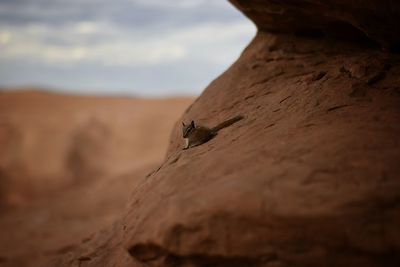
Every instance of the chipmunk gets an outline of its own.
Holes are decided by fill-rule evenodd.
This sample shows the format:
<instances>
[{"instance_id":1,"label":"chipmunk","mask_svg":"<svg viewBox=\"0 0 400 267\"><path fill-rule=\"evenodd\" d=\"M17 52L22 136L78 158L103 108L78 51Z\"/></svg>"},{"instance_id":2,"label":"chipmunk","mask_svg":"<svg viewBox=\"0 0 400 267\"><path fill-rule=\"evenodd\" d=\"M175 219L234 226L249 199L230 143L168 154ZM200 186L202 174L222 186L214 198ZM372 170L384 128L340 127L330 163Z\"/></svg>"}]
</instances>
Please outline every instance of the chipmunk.
<instances>
[{"instance_id":1,"label":"chipmunk","mask_svg":"<svg viewBox=\"0 0 400 267\"><path fill-rule=\"evenodd\" d=\"M218 131L235 123L244 118L243 116L239 115L223 122L212 128L209 128L204 126L196 125L193 119L190 124L186 124L182 121L182 129L183 137L186 142L184 149L186 149L203 144L210 140L217 135Z\"/></svg>"}]
</instances>

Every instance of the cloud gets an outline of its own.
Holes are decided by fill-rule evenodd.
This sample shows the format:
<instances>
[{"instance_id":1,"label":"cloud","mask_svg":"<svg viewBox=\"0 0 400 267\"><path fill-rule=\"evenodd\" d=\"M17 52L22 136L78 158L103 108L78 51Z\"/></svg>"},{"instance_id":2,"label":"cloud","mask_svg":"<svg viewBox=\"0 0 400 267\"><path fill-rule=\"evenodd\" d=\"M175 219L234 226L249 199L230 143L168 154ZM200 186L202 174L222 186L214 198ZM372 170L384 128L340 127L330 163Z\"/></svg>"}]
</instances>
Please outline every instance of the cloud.
<instances>
[{"instance_id":1,"label":"cloud","mask_svg":"<svg viewBox=\"0 0 400 267\"><path fill-rule=\"evenodd\" d=\"M129 0L133 3L139 5L163 8L187 8L185 9L192 8L197 8L202 6L206 6L210 9L218 7L223 8L227 7L226 3L224 1L218 0L176 0L172 1L164 0Z\"/></svg>"},{"instance_id":2,"label":"cloud","mask_svg":"<svg viewBox=\"0 0 400 267\"><path fill-rule=\"evenodd\" d=\"M188 59L207 60L213 64L232 58L232 51L221 48L245 38L249 38L252 30L249 25L236 22L226 23L206 23L179 28L173 31L165 32L148 32L134 29L122 29L113 24L97 22L79 22L61 27L56 27L49 25L37 24L21 27L0 27L0 41L2 48L0 59L13 59L20 60L26 58L40 64L69 64L96 63L111 66L148 66L174 62Z\"/></svg>"},{"instance_id":3,"label":"cloud","mask_svg":"<svg viewBox=\"0 0 400 267\"><path fill-rule=\"evenodd\" d=\"M144 26L160 23L166 25L171 24L178 25L184 22L188 23L198 21L207 21L211 19L220 21L239 17L239 12L228 12L234 9L227 1L221 0L115 0L111 1L107 0L39 0L21 1L16 0L12 1L0 1L0 23L4 24L49 23L59 25L61 24L75 22L81 20L110 21L123 24L129 23Z\"/></svg>"},{"instance_id":4,"label":"cloud","mask_svg":"<svg viewBox=\"0 0 400 267\"><path fill-rule=\"evenodd\" d=\"M19 85L23 83L50 85L56 87L74 87L84 91L94 87L106 87L131 89L136 92L147 88L159 88L159 91L176 89L197 91L233 62L255 33L255 27L248 21L226 1L218 0L76 0L60 0L0 1L0 80L3 85Z\"/></svg>"},{"instance_id":5,"label":"cloud","mask_svg":"<svg viewBox=\"0 0 400 267\"><path fill-rule=\"evenodd\" d=\"M4 32L0 32L0 45L7 45L9 43L10 39L10 32L8 31L2 31Z\"/></svg>"}]
</instances>

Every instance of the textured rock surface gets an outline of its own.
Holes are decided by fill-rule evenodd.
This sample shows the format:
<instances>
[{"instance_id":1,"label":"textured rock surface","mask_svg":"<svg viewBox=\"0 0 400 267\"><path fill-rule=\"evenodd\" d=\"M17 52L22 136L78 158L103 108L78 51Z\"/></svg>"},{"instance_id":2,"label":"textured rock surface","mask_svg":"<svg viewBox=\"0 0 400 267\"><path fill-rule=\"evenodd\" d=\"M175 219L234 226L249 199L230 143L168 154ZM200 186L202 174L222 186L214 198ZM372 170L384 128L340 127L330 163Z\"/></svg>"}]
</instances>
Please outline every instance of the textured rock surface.
<instances>
[{"instance_id":1,"label":"textured rock surface","mask_svg":"<svg viewBox=\"0 0 400 267\"><path fill-rule=\"evenodd\" d=\"M229 0L251 19L253 20L260 30L284 33L293 33L307 35L322 35L330 37L341 38L364 41L368 39L386 48L399 49L400 41L400 16L400 2L387 0L350 0L285 0L281 1L269 0Z\"/></svg>"},{"instance_id":2,"label":"textured rock surface","mask_svg":"<svg viewBox=\"0 0 400 267\"><path fill-rule=\"evenodd\" d=\"M225 119L240 114L247 118L222 131L212 141L195 148L183 151L179 124L174 128L166 161L149 176L143 178L134 191L126 216L112 228L100 234L96 240L88 243L66 257L57 259L49 266L69 266L83 257L89 257L84 266L372 266L398 266L400 249L400 167L398 163L400 156L400 93L398 88L400 69L397 57L354 45L321 40L313 40L259 33L237 62L225 73L211 84L184 114L183 121L194 119L203 124L212 126Z\"/></svg>"},{"instance_id":3,"label":"textured rock surface","mask_svg":"<svg viewBox=\"0 0 400 267\"><path fill-rule=\"evenodd\" d=\"M161 260L153 266L167 266L169 259L178 266L190 263L199 266L214 263L218 266L319 266L384 266L397 266L399 262L400 242L400 168L398 162L400 155L400 97L398 89L400 69L395 58L375 51L343 46L338 43L332 48L322 40L310 41L260 33L238 61L222 76L213 83L183 116L184 121L195 119L207 125L214 125L223 120L238 114L245 115L246 119L220 132L217 137L202 146L186 151L181 150L179 126L175 128L167 160L159 171L147 179L135 193L130 211L125 221L127 225L125 244L135 258L143 262Z\"/></svg>"}]
</instances>

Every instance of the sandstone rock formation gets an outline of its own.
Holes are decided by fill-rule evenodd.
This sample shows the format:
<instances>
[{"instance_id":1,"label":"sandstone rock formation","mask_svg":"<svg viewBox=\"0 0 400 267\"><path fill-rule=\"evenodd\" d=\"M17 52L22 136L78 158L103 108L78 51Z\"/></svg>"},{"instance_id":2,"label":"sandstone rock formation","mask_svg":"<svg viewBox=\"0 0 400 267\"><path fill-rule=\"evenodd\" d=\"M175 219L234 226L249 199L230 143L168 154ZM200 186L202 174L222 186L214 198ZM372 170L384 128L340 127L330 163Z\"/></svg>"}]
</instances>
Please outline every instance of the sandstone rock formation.
<instances>
[{"instance_id":1,"label":"sandstone rock formation","mask_svg":"<svg viewBox=\"0 0 400 267\"><path fill-rule=\"evenodd\" d=\"M112 149L110 140L112 137L111 129L107 125L95 118L88 120L85 124L80 127L72 134L70 146L66 154L66 169L70 172L72 177L79 181L96 178L106 175L111 175L107 173L110 169L109 162L112 161L108 152Z\"/></svg>"},{"instance_id":2,"label":"sandstone rock formation","mask_svg":"<svg viewBox=\"0 0 400 267\"><path fill-rule=\"evenodd\" d=\"M55 258L48 266L250 266L254 267L291 266L361 266L365 267L400 266L400 90L400 71L399 56L375 46L371 47L369 41L375 41L385 48L397 46L399 36L398 21L399 9L394 1L234 1L235 5L250 17L260 29L257 35L238 60L222 75L211 84L183 115L182 121L193 120L211 126L236 115L244 115L245 119L221 131L209 142L183 152L179 121L172 132L170 145L164 163L137 183L123 218L88 242L62 257ZM349 38L355 33L366 38ZM325 33L332 33L334 39L326 38ZM316 30L325 35L315 34Z\"/></svg>"},{"instance_id":3,"label":"sandstone rock formation","mask_svg":"<svg viewBox=\"0 0 400 267\"><path fill-rule=\"evenodd\" d=\"M321 40L313 40L260 32L236 63L218 79L214 81L184 115L183 120L196 119L205 124L212 125L237 114L245 115L246 119L222 131L210 142L187 151L181 150L179 125L174 129L167 158L160 170L145 180L134 193L131 207L125 219L124 244L140 266L218 266L399 266L400 182L400 150L399 67L396 56L350 44Z\"/></svg>"},{"instance_id":4,"label":"sandstone rock formation","mask_svg":"<svg viewBox=\"0 0 400 267\"><path fill-rule=\"evenodd\" d=\"M400 19L398 15L400 12L400 1L378 0L349 1L339 0L284 0L280 1L268 0L229 0L253 21L261 31L268 31L278 33L289 33L294 34L337 38L363 42L370 41L388 49L400 50L400 30L398 26L400 23Z\"/></svg>"}]
</instances>

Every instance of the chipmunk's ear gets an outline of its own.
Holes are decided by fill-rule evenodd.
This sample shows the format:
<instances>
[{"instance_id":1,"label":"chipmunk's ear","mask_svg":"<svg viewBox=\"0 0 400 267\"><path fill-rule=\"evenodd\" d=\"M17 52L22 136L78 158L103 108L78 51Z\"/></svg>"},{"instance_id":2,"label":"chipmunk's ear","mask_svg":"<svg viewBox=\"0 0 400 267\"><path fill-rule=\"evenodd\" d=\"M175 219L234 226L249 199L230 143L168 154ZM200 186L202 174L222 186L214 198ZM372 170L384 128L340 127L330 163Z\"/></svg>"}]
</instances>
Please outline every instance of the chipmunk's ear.
<instances>
[{"instance_id":1,"label":"chipmunk's ear","mask_svg":"<svg viewBox=\"0 0 400 267\"><path fill-rule=\"evenodd\" d=\"M186 123L182 122L182 126L185 126L185 124Z\"/></svg>"},{"instance_id":2,"label":"chipmunk's ear","mask_svg":"<svg viewBox=\"0 0 400 267\"><path fill-rule=\"evenodd\" d=\"M193 120L191 121L191 125L194 129L195 128L195 124Z\"/></svg>"}]
</instances>

